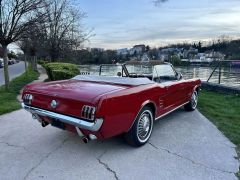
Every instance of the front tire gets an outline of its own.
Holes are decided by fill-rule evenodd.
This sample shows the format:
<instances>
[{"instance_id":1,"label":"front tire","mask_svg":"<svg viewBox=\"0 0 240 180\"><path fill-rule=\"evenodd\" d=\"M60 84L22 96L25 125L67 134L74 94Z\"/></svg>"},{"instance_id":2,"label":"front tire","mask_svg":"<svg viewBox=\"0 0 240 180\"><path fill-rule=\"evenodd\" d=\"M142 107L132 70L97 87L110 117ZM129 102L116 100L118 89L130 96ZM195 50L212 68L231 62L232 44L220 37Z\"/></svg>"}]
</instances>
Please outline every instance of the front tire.
<instances>
[{"instance_id":1,"label":"front tire","mask_svg":"<svg viewBox=\"0 0 240 180\"><path fill-rule=\"evenodd\" d=\"M191 99L188 104L185 105L184 108L186 111L194 111L196 109L198 101L198 92L195 90L192 95Z\"/></svg>"},{"instance_id":2,"label":"front tire","mask_svg":"<svg viewBox=\"0 0 240 180\"><path fill-rule=\"evenodd\" d=\"M130 130L125 134L125 138L128 144L137 147L141 146L147 143L152 133L153 125L153 121L154 117L152 111L152 109L146 106L141 110L134 123Z\"/></svg>"}]
</instances>

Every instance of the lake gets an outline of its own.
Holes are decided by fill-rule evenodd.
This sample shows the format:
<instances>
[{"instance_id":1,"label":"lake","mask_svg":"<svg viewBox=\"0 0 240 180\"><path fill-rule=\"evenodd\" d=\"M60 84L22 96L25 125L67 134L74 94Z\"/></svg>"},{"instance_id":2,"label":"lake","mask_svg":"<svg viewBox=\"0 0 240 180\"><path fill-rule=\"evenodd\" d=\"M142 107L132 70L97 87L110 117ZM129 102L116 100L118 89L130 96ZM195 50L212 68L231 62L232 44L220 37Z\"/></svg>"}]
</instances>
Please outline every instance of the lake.
<instances>
[{"instance_id":1,"label":"lake","mask_svg":"<svg viewBox=\"0 0 240 180\"><path fill-rule=\"evenodd\" d=\"M209 67L193 66L189 66L187 67L176 67L176 70L181 73L182 73L184 78L187 79L195 78L199 78L204 81L207 81L213 70L213 68ZM226 86L236 87L240 88L240 68L238 68L224 67L223 69L222 67L221 78L221 84L228 85ZM89 75L98 75L99 73L99 66L97 65L81 65L80 67L80 71L81 73L85 73L87 72L91 74ZM218 83L218 78L219 72L220 71L216 70L213 75L209 82L216 83ZM116 76L119 70L112 71L112 69L110 70L109 68L109 75L113 75Z\"/></svg>"}]
</instances>

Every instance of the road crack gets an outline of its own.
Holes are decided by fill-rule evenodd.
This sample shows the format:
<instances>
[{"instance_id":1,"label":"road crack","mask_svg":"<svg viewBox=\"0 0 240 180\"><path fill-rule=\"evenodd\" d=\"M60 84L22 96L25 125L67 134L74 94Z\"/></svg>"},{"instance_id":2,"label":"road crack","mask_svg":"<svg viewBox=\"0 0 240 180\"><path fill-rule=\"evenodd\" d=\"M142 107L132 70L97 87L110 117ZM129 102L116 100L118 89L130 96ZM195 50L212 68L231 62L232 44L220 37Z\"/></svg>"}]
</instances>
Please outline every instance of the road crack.
<instances>
[{"instance_id":1,"label":"road crack","mask_svg":"<svg viewBox=\"0 0 240 180\"><path fill-rule=\"evenodd\" d=\"M26 152L27 150L24 146L20 146L8 143L9 142L0 142L0 144L4 144L8 146L9 147L20 148L25 150Z\"/></svg>"},{"instance_id":2,"label":"road crack","mask_svg":"<svg viewBox=\"0 0 240 180\"><path fill-rule=\"evenodd\" d=\"M40 163L38 163L28 171L23 179L26 180L32 172L42 164L46 159L52 155L52 153L56 152L58 149L62 148L62 147L66 142L67 140L68 142L69 137L65 139L58 145L58 146L44 156L39 162Z\"/></svg>"},{"instance_id":3,"label":"road crack","mask_svg":"<svg viewBox=\"0 0 240 180\"><path fill-rule=\"evenodd\" d=\"M235 172L228 171L216 168L211 167L201 163L195 161L191 159L178 154L174 152L172 152L169 150L165 148L158 147L152 143L150 142L147 143L152 146L155 149L164 151L170 154L178 157L185 160L189 161L194 164L200 166L204 167L205 168L220 172L224 173L235 174Z\"/></svg>"},{"instance_id":4,"label":"road crack","mask_svg":"<svg viewBox=\"0 0 240 180\"><path fill-rule=\"evenodd\" d=\"M119 176L118 178L116 171L112 170L107 163L105 163L100 159L107 153L107 149L106 151L103 151L105 152L101 154L97 159L99 163L100 164L104 166L106 170L113 174L115 179L118 180L119 180Z\"/></svg>"}]
</instances>

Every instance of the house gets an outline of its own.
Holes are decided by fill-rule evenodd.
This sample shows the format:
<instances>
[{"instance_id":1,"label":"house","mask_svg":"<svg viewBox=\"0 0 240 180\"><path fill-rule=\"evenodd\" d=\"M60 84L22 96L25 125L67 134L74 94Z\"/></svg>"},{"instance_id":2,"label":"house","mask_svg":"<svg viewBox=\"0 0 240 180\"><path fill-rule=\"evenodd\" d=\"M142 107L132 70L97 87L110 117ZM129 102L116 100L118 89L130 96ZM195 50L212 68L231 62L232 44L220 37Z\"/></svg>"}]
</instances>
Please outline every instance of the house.
<instances>
[{"instance_id":1,"label":"house","mask_svg":"<svg viewBox=\"0 0 240 180\"><path fill-rule=\"evenodd\" d=\"M206 54L204 53L199 53L197 54L192 58L190 60L191 63L199 63L206 62Z\"/></svg>"},{"instance_id":2,"label":"house","mask_svg":"<svg viewBox=\"0 0 240 180\"><path fill-rule=\"evenodd\" d=\"M183 50L183 58L186 59L193 59L198 53L198 49L190 47L188 50Z\"/></svg>"},{"instance_id":3,"label":"house","mask_svg":"<svg viewBox=\"0 0 240 180\"><path fill-rule=\"evenodd\" d=\"M150 59L147 53L144 53L142 57L141 58L141 62L149 62L150 60Z\"/></svg>"},{"instance_id":4,"label":"house","mask_svg":"<svg viewBox=\"0 0 240 180\"><path fill-rule=\"evenodd\" d=\"M117 55L125 55L129 54L129 50L126 48L122 48L124 49L118 49L117 51Z\"/></svg>"},{"instance_id":5,"label":"house","mask_svg":"<svg viewBox=\"0 0 240 180\"><path fill-rule=\"evenodd\" d=\"M209 51L207 51L205 52L206 56L207 59L211 59L213 61L217 61L224 60L225 56L224 54L213 50Z\"/></svg>"},{"instance_id":6,"label":"house","mask_svg":"<svg viewBox=\"0 0 240 180\"><path fill-rule=\"evenodd\" d=\"M136 45L131 49L130 50L130 55L139 55L144 53L146 49L146 46L144 45Z\"/></svg>"},{"instance_id":7,"label":"house","mask_svg":"<svg viewBox=\"0 0 240 180\"><path fill-rule=\"evenodd\" d=\"M158 56L159 59L163 61L169 61L171 56L173 56L174 55L179 57L180 59L183 55L183 50L185 49L181 48L162 48L164 49L159 49Z\"/></svg>"}]
</instances>

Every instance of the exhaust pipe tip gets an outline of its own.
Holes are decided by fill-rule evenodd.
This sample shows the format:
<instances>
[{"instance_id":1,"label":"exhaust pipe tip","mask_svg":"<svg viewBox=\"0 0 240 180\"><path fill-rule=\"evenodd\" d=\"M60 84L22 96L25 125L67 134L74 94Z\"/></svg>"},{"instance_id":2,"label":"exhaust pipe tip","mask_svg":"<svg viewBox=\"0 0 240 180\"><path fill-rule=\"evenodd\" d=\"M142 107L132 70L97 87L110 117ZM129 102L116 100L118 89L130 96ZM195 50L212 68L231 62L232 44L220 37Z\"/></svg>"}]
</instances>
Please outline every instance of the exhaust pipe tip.
<instances>
[{"instance_id":1,"label":"exhaust pipe tip","mask_svg":"<svg viewBox=\"0 0 240 180\"><path fill-rule=\"evenodd\" d=\"M89 141L90 140L86 137L83 137L82 140L86 145Z\"/></svg>"},{"instance_id":2,"label":"exhaust pipe tip","mask_svg":"<svg viewBox=\"0 0 240 180\"><path fill-rule=\"evenodd\" d=\"M49 123L44 121L42 121L41 125L42 123L42 127L47 127L45 126L49 125Z\"/></svg>"}]
</instances>

